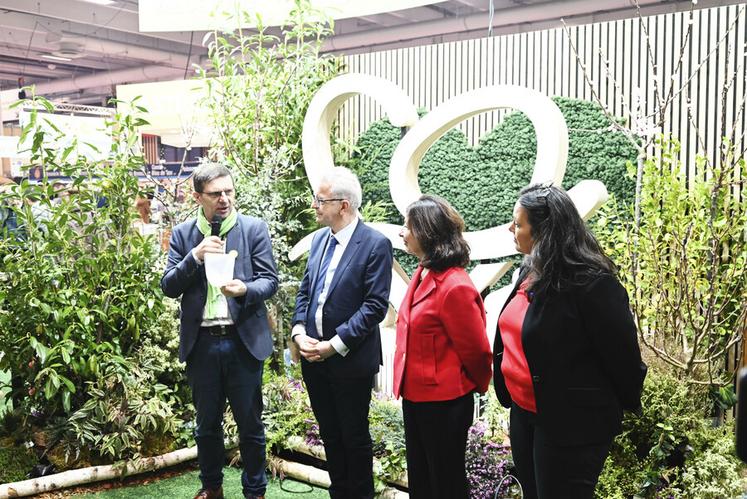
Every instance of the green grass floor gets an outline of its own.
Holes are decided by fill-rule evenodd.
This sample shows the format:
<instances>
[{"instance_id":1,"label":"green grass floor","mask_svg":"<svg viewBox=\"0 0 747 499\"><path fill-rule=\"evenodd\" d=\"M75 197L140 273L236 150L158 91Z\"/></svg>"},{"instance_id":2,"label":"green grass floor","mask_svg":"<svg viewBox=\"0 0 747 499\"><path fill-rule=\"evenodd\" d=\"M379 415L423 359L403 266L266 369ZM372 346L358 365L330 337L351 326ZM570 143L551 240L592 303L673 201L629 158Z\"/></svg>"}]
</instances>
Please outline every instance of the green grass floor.
<instances>
[{"instance_id":1,"label":"green grass floor","mask_svg":"<svg viewBox=\"0 0 747 499\"><path fill-rule=\"evenodd\" d=\"M162 499L169 499L173 498L188 499L193 498L199 488L198 470L186 472L180 475L162 479L141 485L135 485L105 490L93 493L78 494L70 495L78 499L143 499L147 498ZM268 485L266 496L270 499L308 499L325 498L329 497L326 489L311 486L307 484L289 480L285 480L281 485L279 481L273 479ZM224 469L224 494L226 499L242 499L240 480L240 470L232 467Z\"/></svg>"}]
</instances>

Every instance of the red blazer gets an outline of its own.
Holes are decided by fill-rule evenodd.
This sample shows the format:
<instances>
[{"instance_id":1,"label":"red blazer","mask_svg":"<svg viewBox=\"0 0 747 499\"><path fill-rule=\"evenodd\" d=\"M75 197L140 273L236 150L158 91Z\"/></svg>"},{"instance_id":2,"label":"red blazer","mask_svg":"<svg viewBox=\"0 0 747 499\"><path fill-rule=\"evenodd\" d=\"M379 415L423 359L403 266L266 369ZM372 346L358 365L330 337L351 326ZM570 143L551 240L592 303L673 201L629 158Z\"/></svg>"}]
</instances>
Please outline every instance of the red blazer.
<instances>
[{"instance_id":1,"label":"red blazer","mask_svg":"<svg viewBox=\"0 0 747 499\"><path fill-rule=\"evenodd\" d=\"M475 390L484 393L488 388L492 374L492 355L486 332L486 317L481 297L463 268L453 267L440 272L430 271L418 286L423 268L419 266L414 274L400 308L397 323L396 351L394 361L394 395L415 402L453 400Z\"/></svg>"}]
</instances>

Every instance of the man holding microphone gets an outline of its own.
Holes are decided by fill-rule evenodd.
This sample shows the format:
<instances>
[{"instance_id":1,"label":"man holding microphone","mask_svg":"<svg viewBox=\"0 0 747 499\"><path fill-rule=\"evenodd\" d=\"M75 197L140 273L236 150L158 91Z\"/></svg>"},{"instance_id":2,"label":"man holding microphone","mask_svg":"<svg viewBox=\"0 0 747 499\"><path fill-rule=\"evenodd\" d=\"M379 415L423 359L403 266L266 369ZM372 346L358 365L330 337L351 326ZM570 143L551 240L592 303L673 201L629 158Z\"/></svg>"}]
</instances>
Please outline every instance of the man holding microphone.
<instances>
[{"instance_id":1,"label":"man holding microphone","mask_svg":"<svg viewBox=\"0 0 747 499\"><path fill-rule=\"evenodd\" d=\"M192 390L197 422L195 433L202 486L194 499L222 499L224 452L222 422L226 399L230 404L239 431L239 444L243 463L242 484L244 496L248 498L263 498L267 486L265 436L261 416L263 410L261 388L263 361L272 353L273 345L264 302L277 291L278 282L267 225L259 219L236 212L234 183L229 170L224 165L208 164L198 168L193 175L194 197L199 206L197 217L175 227L171 235L167 266L160 284L165 295L174 298L181 297L181 319L179 357L186 365L187 378ZM223 253L236 250L237 256L232 280L219 289L207 281L204 262L206 253Z\"/></svg>"}]
</instances>

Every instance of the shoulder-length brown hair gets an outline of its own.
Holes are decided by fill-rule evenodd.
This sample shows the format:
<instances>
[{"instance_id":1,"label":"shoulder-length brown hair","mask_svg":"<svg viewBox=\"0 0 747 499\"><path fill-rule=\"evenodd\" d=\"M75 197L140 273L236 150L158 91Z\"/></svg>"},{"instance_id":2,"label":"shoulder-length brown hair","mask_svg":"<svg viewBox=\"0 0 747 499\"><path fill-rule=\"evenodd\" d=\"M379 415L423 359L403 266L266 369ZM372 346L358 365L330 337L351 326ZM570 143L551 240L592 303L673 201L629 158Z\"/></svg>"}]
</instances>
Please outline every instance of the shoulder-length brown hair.
<instances>
[{"instance_id":1,"label":"shoulder-length brown hair","mask_svg":"<svg viewBox=\"0 0 747 499\"><path fill-rule=\"evenodd\" d=\"M452 267L465 267L469 262L470 247L462 235L465 226L462 218L456 210L443 198L432 195L423 195L409 206L407 210L407 226L417 240L424 254L421 264L424 267L439 271Z\"/></svg>"}]
</instances>

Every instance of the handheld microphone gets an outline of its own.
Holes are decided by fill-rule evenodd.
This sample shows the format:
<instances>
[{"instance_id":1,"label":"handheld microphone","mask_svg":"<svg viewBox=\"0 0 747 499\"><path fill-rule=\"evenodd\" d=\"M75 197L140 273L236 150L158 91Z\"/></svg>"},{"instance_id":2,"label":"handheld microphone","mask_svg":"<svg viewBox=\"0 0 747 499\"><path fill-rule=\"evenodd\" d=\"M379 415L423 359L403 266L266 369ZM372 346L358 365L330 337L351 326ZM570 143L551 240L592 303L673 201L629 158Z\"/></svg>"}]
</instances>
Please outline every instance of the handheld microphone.
<instances>
[{"instance_id":1,"label":"handheld microphone","mask_svg":"<svg viewBox=\"0 0 747 499\"><path fill-rule=\"evenodd\" d=\"M220 230L223 219L221 216L216 214L213 218L211 222L211 236L220 236Z\"/></svg>"}]
</instances>

